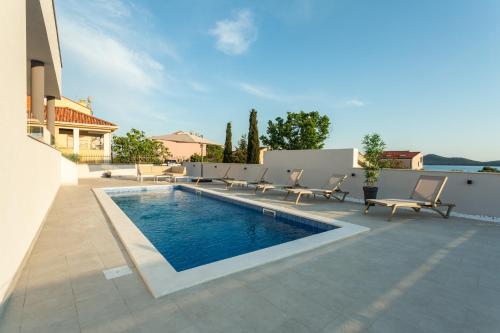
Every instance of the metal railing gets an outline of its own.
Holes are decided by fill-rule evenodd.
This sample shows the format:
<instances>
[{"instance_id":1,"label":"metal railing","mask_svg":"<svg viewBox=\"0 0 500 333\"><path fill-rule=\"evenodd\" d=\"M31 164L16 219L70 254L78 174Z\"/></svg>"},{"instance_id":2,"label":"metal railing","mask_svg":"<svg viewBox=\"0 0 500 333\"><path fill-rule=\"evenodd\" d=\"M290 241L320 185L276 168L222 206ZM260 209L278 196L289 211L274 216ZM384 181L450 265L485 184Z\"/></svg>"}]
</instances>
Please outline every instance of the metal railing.
<instances>
[{"instance_id":1,"label":"metal railing","mask_svg":"<svg viewBox=\"0 0 500 333\"><path fill-rule=\"evenodd\" d=\"M62 152L63 156L72 161L79 164L159 164L164 163L158 157L154 156L134 156L125 158L112 155L105 155L101 153L96 153L94 154L90 153L78 154L68 153Z\"/></svg>"}]
</instances>

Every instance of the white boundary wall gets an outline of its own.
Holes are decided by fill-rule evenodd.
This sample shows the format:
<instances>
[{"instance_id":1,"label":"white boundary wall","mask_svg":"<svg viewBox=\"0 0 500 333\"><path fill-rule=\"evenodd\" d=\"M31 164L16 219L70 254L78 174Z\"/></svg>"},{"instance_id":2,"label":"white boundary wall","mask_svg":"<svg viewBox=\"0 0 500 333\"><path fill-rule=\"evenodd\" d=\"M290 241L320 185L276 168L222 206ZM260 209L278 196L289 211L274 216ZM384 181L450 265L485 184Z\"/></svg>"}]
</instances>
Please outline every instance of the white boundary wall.
<instances>
[{"instance_id":1,"label":"white boundary wall","mask_svg":"<svg viewBox=\"0 0 500 333\"><path fill-rule=\"evenodd\" d=\"M78 184L78 171L77 164L73 162L62 156L61 155L60 161L61 159L61 169L60 174L61 184L68 185L74 185Z\"/></svg>"},{"instance_id":2,"label":"white boundary wall","mask_svg":"<svg viewBox=\"0 0 500 333\"><path fill-rule=\"evenodd\" d=\"M39 40L27 40L26 1L2 1L2 10L0 10L0 38L2 45L0 56L1 75L0 80L0 122L3 126L0 132L0 174L2 178L0 190L0 316L25 259L29 253L61 183L61 153L53 148L26 136L27 115L26 110L27 80L27 44L45 43ZM54 18L52 10L52 1L44 0L39 2L48 28L51 49L58 52ZM55 65L55 76L60 77L58 59L54 58L49 62ZM53 87L59 84L49 81ZM43 48L35 48L41 52Z\"/></svg>"},{"instance_id":3,"label":"white boundary wall","mask_svg":"<svg viewBox=\"0 0 500 333\"><path fill-rule=\"evenodd\" d=\"M77 164L78 172L78 178L101 178L106 171L111 171L113 177L136 177L137 173L136 164Z\"/></svg>"},{"instance_id":4,"label":"white boundary wall","mask_svg":"<svg viewBox=\"0 0 500 333\"><path fill-rule=\"evenodd\" d=\"M363 197L362 189L364 180L363 169L356 167L358 153L357 149L324 149L326 150L269 151L264 154L264 165L232 164L230 176L237 178L252 179L256 178L261 168L269 168L266 178L270 182L283 183L287 178L287 171L297 167L305 170L300 184L311 187L317 187L323 185L332 173L348 174L349 178L341 188L350 192L349 199L357 201L361 201ZM381 173L379 181L379 197L408 198L418 177L423 174L448 176L448 182L442 195L442 201L451 202L457 205L454 215L472 218L500 221L500 174L449 172L385 169ZM204 163L204 176L209 177L220 177L225 173L228 164L218 163ZM188 175L193 176L200 176L200 163L186 163ZM467 183L472 180L472 184Z\"/></svg>"}]
</instances>

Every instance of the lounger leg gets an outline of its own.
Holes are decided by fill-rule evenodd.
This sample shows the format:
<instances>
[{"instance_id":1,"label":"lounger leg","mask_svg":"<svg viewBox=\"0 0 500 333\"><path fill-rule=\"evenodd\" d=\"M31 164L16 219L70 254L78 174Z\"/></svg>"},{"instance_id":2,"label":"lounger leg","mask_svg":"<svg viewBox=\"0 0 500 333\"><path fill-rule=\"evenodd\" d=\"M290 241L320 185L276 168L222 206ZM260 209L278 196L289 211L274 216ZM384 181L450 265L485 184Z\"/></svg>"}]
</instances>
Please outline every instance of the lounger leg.
<instances>
[{"instance_id":1,"label":"lounger leg","mask_svg":"<svg viewBox=\"0 0 500 333\"><path fill-rule=\"evenodd\" d=\"M291 191L287 191L286 196L285 194L284 200L286 201L289 196L290 192Z\"/></svg>"},{"instance_id":2,"label":"lounger leg","mask_svg":"<svg viewBox=\"0 0 500 333\"><path fill-rule=\"evenodd\" d=\"M299 192L296 199L295 204L297 205L301 197L302 193L300 192Z\"/></svg>"},{"instance_id":3,"label":"lounger leg","mask_svg":"<svg viewBox=\"0 0 500 333\"><path fill-rule=\"evenodd\" d=\"M195 185L196 186L198 186L199 182L201 178L199 177L198 176L197 181Z\"/></svg>"},{"instance_id":4,"label":"lounger leg","mask_svg":"<svg viewBox=\"0 0 500 333\"><path fill-rule=\"evenodd\" d=\"M393 206L392 207L391 212L388 218L388 220L389 222L393 220L392 219L393 216L396 212L398 207L395 205Z\"/></svg>"},{"instance_id":5,"label":"lounger leg","mask_svg":"<svg viewBox=\"0 0 500 333\"><path fill-rule=\"evenodd\" d=\"M341 197L339 197L337 196L332 193L328 198L333 197L335 199L341 201L339 202L344 202L346 197L349 193L350 192L334 192L336 193L340 193L341 195Z\"/></svg>"},{"instance_id":6,"label":"lounger leg","mask_svg":"<svg viewBox=\"0 0 500 333\"><path fill-rule=\"evenodd\" d=\"M446 206L448 206L448 207L445 218L449 218L450 215L452 210L455 206L454 204L450 204Z\"/></svg>"},{"instance_id":7,"label":"lounger leg","mask_svg":"<svg viewBox=\"0 0 500 333\"><path fill-rule=\"evenodd\" d=\"M445 205L440 205L442 206L446 206L448 207L445 214L444 212L443 212L437 208L434 207L432 208L431 209L436 212L444 218L450 218L448 217L450 216L452 209L456 206L452 204L449 204Z\"/></svg>"},{"instance_id":8,"label":"lounger leg","mask_svg":"<svg viewBox=\"0 0 500 333\"><path fill-rule=\"evenodd\" d=\"M365 216L367 214L371 206L373 206L373 204L369 203L367 204L366 204L364 212Z\"/></svg>"}]
</instances>

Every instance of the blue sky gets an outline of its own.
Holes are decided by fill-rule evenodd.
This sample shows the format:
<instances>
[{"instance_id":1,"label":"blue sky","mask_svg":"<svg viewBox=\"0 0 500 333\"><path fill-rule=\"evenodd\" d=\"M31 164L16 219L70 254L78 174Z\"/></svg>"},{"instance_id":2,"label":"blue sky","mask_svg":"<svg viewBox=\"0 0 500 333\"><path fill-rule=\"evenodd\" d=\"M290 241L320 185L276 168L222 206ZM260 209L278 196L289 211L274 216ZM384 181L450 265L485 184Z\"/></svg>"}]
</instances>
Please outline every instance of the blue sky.
<instances>
[{"instance_id":1,"label":"blue sky","mask_svg":"<svg viewBox=\"0 0 500 333\"><path fill-rule=\"evenodd\" d=\"M149 135L165 134L180 129L202 133L209 139L224 142L226 121L233 123L233 143L248 130L248 111L257 108L260 132L265 132L267 121L290 111L316 111L329 115L332 123L327 148L359 147L363 134L379 132L391 149L407 149L452 156L462 156L483 160L500 159L500 2L495 0L389 1L330 0L326 1L198 1L56 0L56 4L63 61L63 94L74 99L92 96L95 115L119 124L121 135L133 127L143 130Z\"/></svg>"}]
</instances>

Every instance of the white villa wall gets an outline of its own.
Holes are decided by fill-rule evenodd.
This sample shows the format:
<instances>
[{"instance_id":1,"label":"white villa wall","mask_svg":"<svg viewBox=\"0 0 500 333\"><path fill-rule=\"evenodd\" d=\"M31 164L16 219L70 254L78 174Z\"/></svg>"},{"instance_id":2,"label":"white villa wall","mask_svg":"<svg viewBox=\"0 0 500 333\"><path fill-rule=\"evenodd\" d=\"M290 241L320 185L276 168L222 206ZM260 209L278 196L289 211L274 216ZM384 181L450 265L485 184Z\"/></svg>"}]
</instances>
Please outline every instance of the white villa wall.
<instances>
[{"instance_id":1,"label":"white villa wall","mask_svg":"<svg viewBox=\"0 0 500 333\"><path fill-rule=\"evenodd\" d=\"M332 173L348 174L349 178L342 187L346 191L350 191L350 200L361 201L363 197L362 189L364 180L363 169L356 167L358 153L356 149L328 149L330 150L274 151L265 152L264 165L232 164L231 177L242 178L237 175L249 175L243 178L255 179L259 173L260 168L269 168L266 180L276 183L284 183L288 176L287 171L296 168L304 169L301 185L316 187L323 185ZM500 220L500 174L446 172L390 169L386 169L381 172L379 180L379 198L404 198L409 196L418 177L423 174L436 175L444 175L448 177L448 182L442 195L442 201L456 203L455 215L466 215L466 217L495 217ZM227 164L219 163L204 163L204 176L209 177L221 177L227 169ZM189 176L200 176L200 163L186 163L187 171ZM472 180L472 184L467 184L468 180Z\"/></svg>"},{"instance_id":2,"label":"white villa wall","mask_svg":"<svg viewBox=\"0 0 500 333\"><path fill-rule=\"evenodd\" d=\"M47 212L59 188L61 163L60 153L51 147L26 136L27 55L26 24L26 1L8 0L2 2L2 10L0 10L0 38L2 50L0 57L1 74L0 81L0 122L3 126L0 132L0 160L0 174L2 178L0 190L0 315L19 270L35 239ZM52 2L45 0L41 2L44 10ZM60 61L56 59L51 63L56 64Z\"/></svg>"},{"instance_id":3,"label":"white villa wall","mask_svg":"<svg viewBox=\"0 0 500 333\"><path fill-rule=\"evenodd\" d=\"M60 162L61 160L60 176L61 184L68 185L74 185L78 184L78 168L77 164L73 162L62 156L61 155Z\"/></svg>"}]
</instances>

